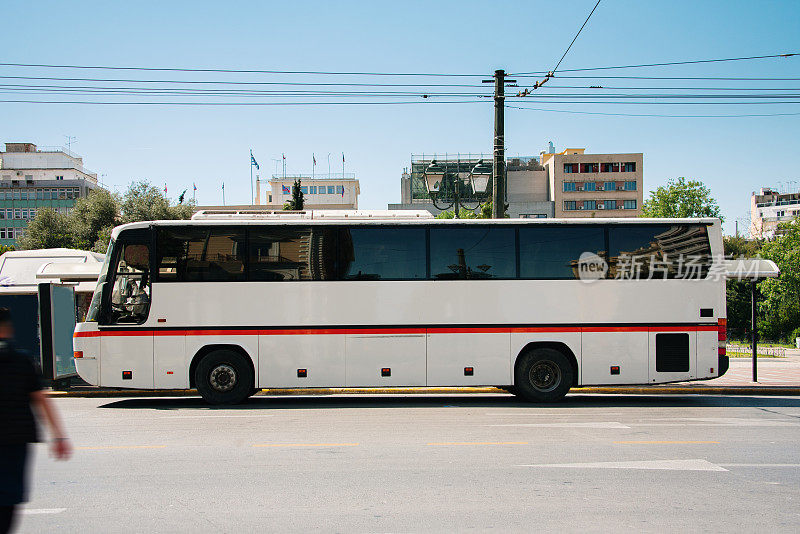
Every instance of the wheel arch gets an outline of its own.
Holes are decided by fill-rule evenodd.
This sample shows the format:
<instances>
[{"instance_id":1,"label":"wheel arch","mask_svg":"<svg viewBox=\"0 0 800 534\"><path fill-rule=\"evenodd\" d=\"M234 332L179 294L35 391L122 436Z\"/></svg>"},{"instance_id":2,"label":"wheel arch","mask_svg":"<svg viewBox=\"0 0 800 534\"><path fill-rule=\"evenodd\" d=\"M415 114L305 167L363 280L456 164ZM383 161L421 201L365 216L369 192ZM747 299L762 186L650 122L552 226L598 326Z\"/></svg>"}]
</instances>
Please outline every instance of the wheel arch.
<instances>
[{"instance_id":1,"label":"wheel arch","mask_svg":"<svg viewBox=\"0 0 800 534\"><path fill-rule=\"evenodd\" d=\"M579 368L576 356L566 343L555 341L534 341L526 344L519 352L516 357L514 365L514 377L516 373L517 366L521 360L522 355L529 351L541 348L547 348L559 351L566 357L572 366L573 374L573 382L572 387L579 386Z\"/></svg>"},{"instance_id":2,"label":"wheel arch","mask_svg":"<svg viewBox=\"0 0 800 534\"><path fill-rule=\"evenodd\" d=\"M210 344L202 347L196 352L190 364L189 371L189 383L191 388L196 388L195 375L196 369L200 361L208 354L217 350L230 350L241 354L248 362L253 373L254 387L258 380L256 374L254 362L248 351L239 345L233 344Z\"/></svg>"}]
</instances>

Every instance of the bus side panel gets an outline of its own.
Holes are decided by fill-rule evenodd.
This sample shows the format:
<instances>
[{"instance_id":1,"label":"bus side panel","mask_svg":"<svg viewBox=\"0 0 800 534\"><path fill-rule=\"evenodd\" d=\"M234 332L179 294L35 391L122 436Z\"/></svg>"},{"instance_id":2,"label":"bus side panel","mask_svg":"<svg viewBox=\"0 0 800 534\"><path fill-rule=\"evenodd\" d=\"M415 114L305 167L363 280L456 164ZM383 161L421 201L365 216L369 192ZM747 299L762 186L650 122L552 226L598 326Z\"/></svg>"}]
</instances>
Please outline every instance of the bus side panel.
<instances>
[{"instance_id":1,"label":"bus side panel","mask_svg":"<svg viewBox=\"0 0 800 534\"><path fill-rule=\"evenodd\" d=\"M330 387L342 387L345 383L345 336L341 334L323 335L260 335L259 340L259 366L258 387L265 388ZM298 370L306 370L304 377Z\"/></svg>"},{"instance_id":2,"label":"bus side panel","mask_svg":"<svg viewBox=\"0 0 800 534\"><path fill-rule=\"evenodd\" d=\"M490 385L509 385L510 361L509 355L510 333L455 333L451 334L427 334L427 386ZM468 374L467 368L472 368L472 373Z\"/></svg>"},{"instance_id":3,"label":"bus side panel","mask_svg":"<svg viewBox=\"0 0 800 534\"><path fill-rule=\"evenodd\" d=\"M185 335L181 334L160 335L156 330L153 341L154 349L154 383L156 389L172 389L189 388L189 380L188 371L191 359L187 359Z\"/></svg>"},{"instance_id":4,"label":"bus side panel","mask_svg":"<svg viewBox=\"0 0 800 534\"><path fill-rule=\"evenodd\" d=\"M100 337L96 335L87 335L88 332L97 333L97 323L76 323L75 333L73 337L73 350L82 352L82 357L75 359L76 370L81 378L90 385L99 385L99 368L101 360L100 353Z\"/></svg>"},{"instance_id":5,"label":"bus side panel","mask_svg":"<svg viewBox=\"0 0 800 534\"><path fill-rule=\"evenodd\" d=\"M188 331L185 337L185 352L186 356L185 371L188 375L190 364L197 353L205 347L213 345L225 345L238 347L244 351L250 359L253 364L256 378L259 370L258 363L258 339L257 330L247 334L241 333L226 335L205 335L201 333L195 333Z\"/></svg>"},{"instance_id":6,"label":"bus side panel","mask_svg":"<svg viewBox=\"0 0 800 534\"><path fill-rule=\"evenodd\" d=\"M697 331L697 378L707 378L719 376L719 355L718 350L719 346L718 331Z\"/></svg>"},{"instance_id":7,"label":"bus side panel","mask_svg":"<svg viewBox=\"0 0 800 534\"><path fill-rule=\"evenodd\" d=\"M649 328L649 383L665 383L695 379L697 375L697 332L693 330L689 331L682 331L675 329L667 329ZM658 339L660 335L673 336L673 339L679 336L688 343L688 354L685 359L680 357L664 357L663 364L659 361L661 357L658 352ZM678 341L673 348L672 343L664 343L668 346L664 349L667 354L671 351L677 353L685 352ZM688 368L676 369L685 363ZM659 369L662 364L665 368Z\"/></svg>"},{"instance_id":8,"label":"bus side panel","mask_svg":"<svg viewBox=\"0 0 800 534\"><path fill-rule=\"evenodd\" d=\"M636 384L647 383L649 374L648 363L648 331L599 332L586 328L582 333L582 385L628 384ZM619 367L619 374L611 374L611 366Z\"/></svg>"},{"instance_id":9,"label":"bus side panel","mask_svg":"<svg viewBox=\"0 0 800 534\"><path fill-rule=\"evenodd\" d=\"M398 386L426 386L426 334L413 334L361 335L355 334L346 336L346 371L345 384L349 387ZM386 368L389 373L383 373Z\"/></svg>"},{"instance_id":10,"label":"bus side panel","mask_svg":"<svg viewBox=\"0 0 800 534\"><path fill-rule=\"evenodd\" d=\"M517 359L523 350L528 344L537 342L558 343L565 345L572 352L576 359L578 367L578 384L582 384L582 366L581 335L579 331L571 332L562 332L554 331L552 332L523 332L511 334L511 347L510 370L508 380L508 384L514 384L514 367Z\"/></svg>"},{"instance_id":11,"label":"bus side panel","mask_svg":"<svg viewBox=\"0 0 800 534\"><path fill-rule=\"evenodd\" d=\"M116 335L108 335L116 332L109 328L100 338L100 350L102 361L100 368L100 386L113 387L148 389L154 388L153 373L153 336L151 331L145 329L135 333L121 332Z\"/></svg>"}]
</instances>

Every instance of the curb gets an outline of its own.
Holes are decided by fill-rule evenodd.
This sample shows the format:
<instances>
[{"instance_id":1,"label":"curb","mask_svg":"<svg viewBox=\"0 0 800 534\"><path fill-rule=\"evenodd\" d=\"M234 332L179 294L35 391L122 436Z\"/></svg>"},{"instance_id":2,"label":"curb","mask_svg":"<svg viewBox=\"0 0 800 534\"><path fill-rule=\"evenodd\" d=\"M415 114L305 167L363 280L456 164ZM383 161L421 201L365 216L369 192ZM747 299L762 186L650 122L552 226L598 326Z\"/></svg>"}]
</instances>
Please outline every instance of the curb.
<instances>
[{"instance_id":1,"label":"curb","mask_svg":"<svg viewBox=\"0 0 800 534\"><path fill-rule=\"evenodd\" d=\"M757 395L800 396L800 387L785 386L643 386L641 387L586 387L572 388L569 394L684 395ZM426 387L408 388L320 388L298 389L263 389L255 395L262 396L323 396L328 395L425 394L508 394L505 390L493 387L450 387L430 388ZM61 391L48 391L47 395L54 398L75 397L98 398L144 397L192 397L199 396L198 390L139 390L87 388Z\"/></svg>"}]
</instances>

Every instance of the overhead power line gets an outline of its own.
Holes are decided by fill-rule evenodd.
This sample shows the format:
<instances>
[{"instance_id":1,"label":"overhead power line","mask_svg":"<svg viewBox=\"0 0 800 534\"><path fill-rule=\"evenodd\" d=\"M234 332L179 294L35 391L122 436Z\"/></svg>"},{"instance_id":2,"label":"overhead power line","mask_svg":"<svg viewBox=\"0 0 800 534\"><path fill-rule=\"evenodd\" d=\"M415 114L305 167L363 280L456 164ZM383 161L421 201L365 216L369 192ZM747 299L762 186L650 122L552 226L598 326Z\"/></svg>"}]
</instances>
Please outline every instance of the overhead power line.
<instances>
[{"instance_id":1,"label":"overhead power line","mask_svg":"<svg viewBox=\"0 0 800 534\"><path fill-rule=\"evenodd\" d=\"M450 101L436 100L394 101L379 102L371 101L301 102L184 102L166 101L162 102L144 101L85 101L63 100L32 100L0 99L0 103L60 104L101 105L135 105L180 106L300 106L375 105L422 104L459 104L484 103L480 100L454 100Z\"/></svg>"},{"instance_id":2,"label":"overhead power line","mask_svg":"<svg viewBox=\"0 0 800 534\"><path fill-rule=\"evenodd\" d=\"M619 69L656 67L711 63L755 60L777 58L787 58L797 56L799 53L785 53L778 54L730 58L679 61L655 63L597 67L568 69L563 69L559 72L576 72L606 70ZM510 74L514 76L531 75L542 75L547 73L540 71L535 71L531 72L523 72Z\"/></svg>"},{"instance_id":3,"label":"overhead power line","mask_svg":"<svg viewBox=\"0 0 800 534\"><path fill-rule=\"evenodd\" d=\"M800 80L798 77L736 77L732 76L724 77L696 76L670 76L666 77L660 76L637 76L615 75L593 76L582 76L566 75L564 76L554 76L560 79L628 79L651 80L715 80L738 81L795 81ZM519 75L520 78L531 77L539 77L535 76Z\"/></svg>"},{"instance_id":4,"label":"overhead power line","mask_svg":"<svg viewBox=\"0 0 800 534\"><path fill-rule=\"evenodd\" d=\"M341 86L366 87L486 87L481 84L453 84L419 83L408 84L392 83L325 82L264 82L221 80L173 80L139 79L65 77L18 76L0 76L0 79L17 80L62 81L107 82L137 83L148 84L175 84L208 85L277 86Z\"/></svg>"},{"instance_id":5,"label":"overhead power line","mask_svg":"<svg viewBox=\"0 0 800 534\"><path fill-rule=\"evenodd\" d=\"M594 12L598 6L601 0L597 0L597 2L593 8L569 45L559 60L555 67L551 72L556 72L561 63L569 51L588 22Z\"/></svg>"},{"instance_id":6,"label":"overhead power line","mask_svg":"<svg viewBox=\"0 0 800 534\"><path fill-rule=\"evenodd\" d=\"M216 73L257 74L311 75L374 76L443 77L481 77L486 74L436 73L411 73L405 72L401 73L344 71L290 71L278 70L244 69L196 68L166 67L131 67L99 65L38 64L16 63L0 63L0 66L30 68L76 69L89 70L141 71L154 72L183 72Z\"/></svg>"},{"instance_id":7,"label":"overhead power line","mask_svg":"<svg viewBox=\"0 0 800 534\"><path fill-rule=\"evenodd\" d=\"M579 111L569 110L560 110L537 108L514 106L506 106L513 109L573 114L612 116L639 117L679 118L732 118L755 117L795 116L800 114L800 113L781 113L759 114L734 114L712 115L688 115L666 114L640 114L620 113L598 112Z\"/></svg>"}]
</instances>

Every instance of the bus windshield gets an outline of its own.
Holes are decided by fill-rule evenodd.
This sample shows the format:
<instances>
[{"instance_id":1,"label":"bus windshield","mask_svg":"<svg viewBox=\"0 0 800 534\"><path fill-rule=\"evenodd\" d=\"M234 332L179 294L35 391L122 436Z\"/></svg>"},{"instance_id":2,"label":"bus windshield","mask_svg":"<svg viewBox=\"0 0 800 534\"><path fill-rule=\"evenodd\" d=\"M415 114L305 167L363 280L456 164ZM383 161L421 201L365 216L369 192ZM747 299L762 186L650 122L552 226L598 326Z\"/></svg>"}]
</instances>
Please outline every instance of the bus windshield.
<instances>
[{"instance_id":1,"label":"bus windshield","mask_svg":"<svg viewBox=\"0 0 800 534\"><path fill-rule=\"evenodd\" d=\"M98 278L96 287L87 313L86 322L98 322L100 306L110 263L112 255L114 249L115 241L112 239L109 244Z\"/></svg>"}]
</instances>

